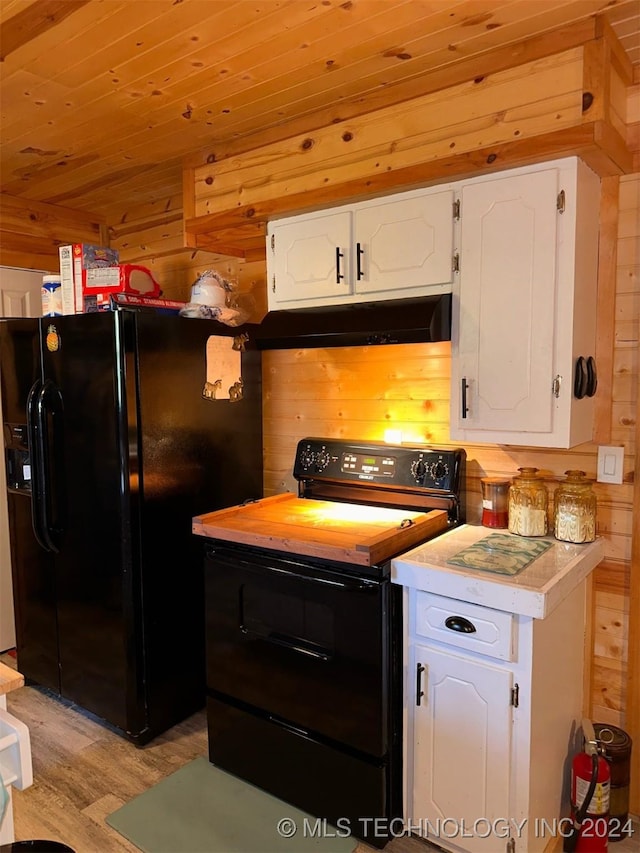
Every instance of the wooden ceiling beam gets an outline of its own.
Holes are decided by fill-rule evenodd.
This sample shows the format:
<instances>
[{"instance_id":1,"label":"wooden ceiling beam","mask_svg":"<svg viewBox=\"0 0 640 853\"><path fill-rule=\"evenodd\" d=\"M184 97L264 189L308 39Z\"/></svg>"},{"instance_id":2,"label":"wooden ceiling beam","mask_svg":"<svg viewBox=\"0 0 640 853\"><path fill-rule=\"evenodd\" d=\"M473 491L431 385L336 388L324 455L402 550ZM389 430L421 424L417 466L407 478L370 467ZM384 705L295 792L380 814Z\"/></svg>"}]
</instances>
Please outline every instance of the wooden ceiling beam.
<instances>
[{"instance_id":1,"label":"wooden ceiling beam","mask_svg":"<svg viewBox=\"0 0 640 853\"><path fill-rule=\"evenodd\" d=\"M39 0L1 23L0 26L0 62L4 61L11 54L37 37L56 27L59 23L87 4L91 0Z\"/></svg>"},{"instance_id":2,"label":"wooden ceiling beam","mask_svg":"<svg viewBox=\"0 0 640 853\"><path fill-rule=\"evenodd\" d=\"M348 199L384 193L419 184L435 184L531 164L555 157L578 155L601 174L618 175L631 170L632 158L621 140L616 147L617 154L623 153L626 158L622 168L616 160L599 147L610 135L600 121L563 129L539 136L505 143L431 161L334 186L271 198L261 203L240 206L234 209L187 219L185 225L187 232L199 238L206 234L211 235L222 229L241 228L249 222L261 222L299 210L332 205Z\"/></svg>"}]
</instances>

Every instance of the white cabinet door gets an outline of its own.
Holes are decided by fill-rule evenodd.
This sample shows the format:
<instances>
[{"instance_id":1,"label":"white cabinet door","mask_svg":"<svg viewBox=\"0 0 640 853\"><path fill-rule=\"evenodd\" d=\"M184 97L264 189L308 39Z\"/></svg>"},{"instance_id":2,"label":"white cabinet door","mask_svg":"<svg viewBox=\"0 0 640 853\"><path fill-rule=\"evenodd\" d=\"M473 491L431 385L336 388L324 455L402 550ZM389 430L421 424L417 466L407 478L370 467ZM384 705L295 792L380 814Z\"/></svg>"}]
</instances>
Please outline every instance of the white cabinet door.
<instances>
[{"instance_id":1,"label":"white cabinet door","mask_svg":"<svg viewBox=\"0 0 640 853\"><path fill-rule=\"evenodd\" d=\"M458 441L566 448L591 440L594 408L593 389L584 396L574 394L574 376L577 364L588 362L595 354L600 180L579 158L564 158L541 166L522 168L492 178L465 182L461 187L460 276L453 290L451 438Z\"/></svg>"},{"instance_id":2,"label":"white cabinet door","mask_svg":"<svg viewBox=\"0 0 640 853\"><path fill-rule=\"evenodd\" d=\"M438 835L472 853L491 853L504 848L506 841L487 831L491 822L509 818L512 723L511 693L513 675L510 670L451 652L424 645L414 645L413 672L422 665L420 706L413 695L413 788L409 815L420 827L421 833Z\"/></svg>"},{"instance_id":3,"label":"white cabinet door","mask_svg":"<svg viewBox=\"0 0 640 853\"><path fill-rule=\"evenodd\" d=\"M366 203L354 210L355 289L357 293L370 294L386 291L389 299L394 297L393 291L409 291L430 285L451 284L453 276L453 190L440 192L428 192L392 200L381 199L374 203Z\"/></svg>"},{"instance_id":4,"label":"white cabinet door","mask_svg":"<svg viewBox=\"0 0 640 853\"><path fill-rule=\"evenodd\" d=\"M535 173L501 178L462 187L461 246L462 250L459 301L458 375L460 383L466 382L466 411L462 413L462 392L457 397L459 403L452 422L459 429L522 431L525 444L525 434L551 431L553 410L554 322L556 290L556 246L558 175L555 169Z\"/></svg>"},{"instance_id":5,"label":"white cabinet door","mask_svg":"<svg viewBox=\"0 0 640 853\"><path fill-rule=\"evenodd\" d=\"M270 225L268 240L268 298L270 311L284 306L282 305L305 307L312 301L340 302L347 299L352 292L351 256L351 215L348 211L326 212L306 215Z\"/></svg>"}]
</instances>

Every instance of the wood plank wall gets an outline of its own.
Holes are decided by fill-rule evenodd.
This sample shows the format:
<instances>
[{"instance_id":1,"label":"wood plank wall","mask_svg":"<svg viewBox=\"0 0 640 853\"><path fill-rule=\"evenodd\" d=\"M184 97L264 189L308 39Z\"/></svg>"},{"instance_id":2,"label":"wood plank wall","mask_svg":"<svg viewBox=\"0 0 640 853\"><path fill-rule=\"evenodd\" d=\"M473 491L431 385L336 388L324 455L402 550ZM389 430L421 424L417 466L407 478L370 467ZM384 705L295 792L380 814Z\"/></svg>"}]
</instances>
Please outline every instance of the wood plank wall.
<instances>
[{"instance_id":1,"label":"wood plank wall","mask_svg":"<svg viewBox=\"0 0 640 853\"><path fill-rule=\"evenodd\" d=\"M250 262L202 250L186 250L176 251L169 254L152 254L133 257L133 253L126 249L120 253L120 262L133 262L142 264L151 270L162 289L163 296L168 299L188 302L191 286L202 272L209 269L214 269L234 284L234 304L246 314L247 322L259 322L266 314L266 271L264 262Z\"/></svg>"},{"instance_id":2,"label":"wood plank wall","mask_svg":"<svg viewBox=\"0 0 640 853\"><path fill-rule=\"evenodd\" d=\"M612 176L633 171L633 159L624 139L625 92L632 80L631 66L606 25L596 39L549 56L549 45L537 44L536 51L547 51L506 69L495 54L491 71L449 77L423 95L339 122L333 121L310 132L297 133L265 143L264 139L235 140L185 160L185 229L190 245L213 250L216 237L230 247L236 230L237 251L264 245L257 225L283 215L434 182L493 172L550 158L577 154L601 176Z\"/></svg>"},{"instance_id":3,"label":"wood plank wall","mask_svg":"<svg viewBox=\"0 0 640 853\"><path fill-rule=\"evenodd\" d=\"M155 202L131 207L112 216L110 224L85 212L4 195L0 209L0 266L57 272L59 268L58 247L67 243L82 242L108 246L117 249L122 263L139 263L151 269L161 286L164 298L188 302L191 286L200 274L208 269L215 269L236 285L234 300L252 322L259 322L266 312L266 272L264 260L256 263L186 246L184 240L182 210L182 194L159 196Z\"/></svg>"},{"instance_id":4,"label":"wood plank wall","mask_svg":"<svg viewBox=\"0 0 640 853\"><path fill-rule=\"evenodd\" d=\"M265 494L296 489L290 473L296 442L306 435L382 439L386 429L400 430L405 441L446 445L449 440L449 398L450 348L447 344L317 350L291 350L264 354L264 400ZM605 538L605 560L595 573L593 593L592 663L590 712L595 720L625 725L633 500L633 474L636 463L636 428L640 302L640 174L620 178L614 346L611 386L612 398L610 421L601 432L610 443L625 446L625 483L619 486L597 484L599 533ZM56 269L58 243L81 239L99 243L107 240L121 251L121 261L142 262L154 271L167 298L188 300L190 285L203 270L213 267L235 279L253 321L265 314L266 276L264 261L248 262L186 247L183 239L181 199L167 197L148 208L127 211L121 218L108 217L108 237L103 221L33 203L36 216L25 218L26 207L17 203L0 211L0 229L6 265ZM487 475L516 475L518 466L533 465L541 469L552 490L568 468L580 468L595 478L597 447L591 443L566 451L480 445L468 447L466 510L469 522L480 520L480 477ZM640 162L640 115L628 108L627 142ZM640 103L640 91L637 85L631 89L627 104Z\"/></svg>"},{"instance_id":5,"label":"wood plank wall","mask_svg":"<svg viewBox=\"0 0 640 853\"><path fill-rule=\"evenodd\" d=\"M606 537L606 561L596 570L594 597L594 643L592 697L592 713L596 719L622 726L626 725L626 682L628 654L629 612L629 589L631 562L631 535L633 523L633 497L630 486L611 486L611 500L605 508L605 514L599 513L600 532ZM635 458L635 440L638 376L638 353L640 306L640 174L623 176L620 181L617 260L613 392L611 443L625 446L625 481L633 482Z\"/></svg>"},{"instance_id":6,"label":"wood plank wall","mask_svg":"<svg viewBox=\"0 0 640 853\"><path fill-rule=\"evenodd\" d=\"M404 441L446 445L449 441L449 400L450 348L448 343L284 351L265 352L263 369L264 395L265 494L272 494L297 488L290 473L296 442L307 435L382 440L386 429L400 430ZM634 174L620 179L615 326L611 428L611 444L625 446L625 482L621 485L595 484L598 501L598 531L605 539L605 560L596 571L593 595L592 659L590 712L594 720L624 727L632 519L635 454L636 391L638 384L638 329L640 317L640 174ZM589 442L569 451L484 445L467 445L467 492L465 502L468 522L480 523L480 477L500 475L514 476L520 466L531 465L540 469L552 492L566 470L577 467L595 480L597 463L597 446Z\"/></svg>"}]
</instances>

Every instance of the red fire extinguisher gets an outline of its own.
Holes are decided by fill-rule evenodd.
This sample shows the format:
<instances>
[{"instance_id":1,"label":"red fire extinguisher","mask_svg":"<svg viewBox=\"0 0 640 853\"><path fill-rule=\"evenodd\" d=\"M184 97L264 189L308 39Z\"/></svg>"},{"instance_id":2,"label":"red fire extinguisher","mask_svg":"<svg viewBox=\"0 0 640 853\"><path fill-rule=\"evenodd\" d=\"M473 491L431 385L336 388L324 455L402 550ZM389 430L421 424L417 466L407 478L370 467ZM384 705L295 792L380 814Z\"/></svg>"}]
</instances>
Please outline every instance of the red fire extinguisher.
<instances>
[{"instance_id":1,"label":"red fire extinguisher","mask_svg":"<svg viewBox=\"0 0 640 853\"><path fill-rule=\"evenodd\" d=\"M608 829L610 782L610 767L603 753L603 749L597 738L591 721L584 719L582 723L584 742L584 751L573 757L571 776L571 803L572 831L570 835L564 838L564 853L605 853L608 849Z\"/></svg>"}]
</instances>

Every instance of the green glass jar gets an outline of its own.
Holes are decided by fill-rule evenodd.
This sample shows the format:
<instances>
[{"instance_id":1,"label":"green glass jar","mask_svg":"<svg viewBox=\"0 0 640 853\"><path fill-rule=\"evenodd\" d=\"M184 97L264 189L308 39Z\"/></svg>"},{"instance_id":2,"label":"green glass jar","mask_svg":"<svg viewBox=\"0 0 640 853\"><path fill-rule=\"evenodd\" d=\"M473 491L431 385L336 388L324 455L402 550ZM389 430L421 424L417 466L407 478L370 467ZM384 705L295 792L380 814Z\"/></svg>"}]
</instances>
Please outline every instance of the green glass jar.
<instances>
[{"instance_id":1,"label":"green glass jar","mask_svg":"<svg viewBox=\"0 0 640 853\"><path fill-rule=\"evenodd\" d=\"M596 535L596 524L597 500L590 481L585 477L585 472L577 470L569 470L565 472L567 477L566 481L558 486L555 495L554 522L554 536L559 540L576 543L583 543L595 541Z\"/></svg>"},{"instance_id":2,"label":"green glass jar","mask_svg":"<svg viewBox=\"0 0 640 853\"><path fill-rule=\"evenodd\" d=\"M542 479L537 475L538 469L531 467L518 468L520 474L514 480L509 490L508 513L508 528L511 533L523 536L545 536L548 531L548 491Z\"/></svg>"}]
</instances>

